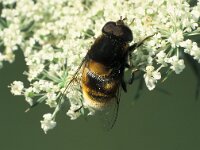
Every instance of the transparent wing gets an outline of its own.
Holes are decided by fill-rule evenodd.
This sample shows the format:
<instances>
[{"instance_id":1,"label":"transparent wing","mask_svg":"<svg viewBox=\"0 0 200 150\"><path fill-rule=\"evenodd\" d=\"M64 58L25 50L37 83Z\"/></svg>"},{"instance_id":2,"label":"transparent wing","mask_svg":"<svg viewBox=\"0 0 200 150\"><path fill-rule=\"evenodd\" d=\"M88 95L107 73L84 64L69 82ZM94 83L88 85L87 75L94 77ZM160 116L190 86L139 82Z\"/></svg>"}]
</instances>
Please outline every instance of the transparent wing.
<instances>
[{"instance_id":1,"label":"transparent wing","mask_svg":"<svg viewBox=\"0 0 200 150\"><path fill-rule=\"evenodd\" d=\"M58 98L59 100L63 98L64 95L66 95L66 93L69 87L73 82L77 80L77 75L78 77L79 72L84 64L85 64L86 58L85 56L81 63L72 77L72 78L67 85L62 93L61 92Z\"/></svg>"},{"instance_id":2,"label":"transparent wing","mask_svg":"<svg viewBox=\"0 0 200 150\"><path fill-rule=\"evenodd\" d=\"M99 128L104 128L102 129L108 131L112 129L116 123L118 115L119 105L121 93L121 88L119 87L118 89L115 97L110 104L103 109L101 110L96 111L94 116L91 118L97 121L99 126L101 127Z\"/></svg>"}]
</instances>

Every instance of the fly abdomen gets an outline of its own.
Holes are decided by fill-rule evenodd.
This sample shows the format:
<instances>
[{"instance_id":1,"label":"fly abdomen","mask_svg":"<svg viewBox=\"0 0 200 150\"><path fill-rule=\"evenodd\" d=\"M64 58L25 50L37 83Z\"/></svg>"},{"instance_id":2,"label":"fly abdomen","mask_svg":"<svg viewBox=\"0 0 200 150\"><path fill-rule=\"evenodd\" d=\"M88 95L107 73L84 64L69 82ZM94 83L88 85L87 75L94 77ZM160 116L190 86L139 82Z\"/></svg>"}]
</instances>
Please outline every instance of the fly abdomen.
<instances>
[{"instance_id":1,"label":"fly abdomen","mask_svg":"<svg viewBox=\"0 0 200 150\"><path fill-rule=\"evenodd\" d=\"M83 95L86 102L91 103L88 105L95 105L94 107L96 108L101 107L110 103L108 102L115 98L117 90L119 86L119 80L118 80L111 75L113 74L102 75L101 73L101 75L94 72L90 68L86 67L85 67L83 71L82 78L82 83Z\"/></svg>"}]
</instances>

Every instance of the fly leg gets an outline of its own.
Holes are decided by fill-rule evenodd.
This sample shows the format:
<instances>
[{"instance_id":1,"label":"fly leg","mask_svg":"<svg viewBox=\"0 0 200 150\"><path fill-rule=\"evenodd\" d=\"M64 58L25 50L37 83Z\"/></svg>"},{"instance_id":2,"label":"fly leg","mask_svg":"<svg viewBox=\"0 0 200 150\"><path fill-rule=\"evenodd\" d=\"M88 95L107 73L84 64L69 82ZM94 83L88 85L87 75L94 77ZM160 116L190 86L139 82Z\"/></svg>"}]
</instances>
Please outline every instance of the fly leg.
<instances>
[{"instance_id":1,"label":"fly leg","mask_svg":"<svg viewBox=\"0 0 200 150\"><path fill-rule=\"evenodd\" d=\"M125 91L123 92L127 92L127 88L126 84L124 80L124 78L121 79L121 83L122 89Z\"/></svg>"},{"instance_id":2,"label":"fly leg","mask_svg":"<svg viewBox=\"0 0 200 150\"><path fill-rule=\"evenodd\" d=\"M154 34L149 36L148 36L142 40L137 43L135 43L128 48L128 51L131 52L135 50L137 48L141 46L144 42L150 38L156 34Z\"/></svg>"},{"instance_id":3,"label":"fly leg","mask_svg":"<svg viewBox=\"0 0 200 150\"><path fill-rule=\"evenodd\" d=\"M135 73L139 71L138 69L133 69L135 70L132 70L131 74L131 78L129 79L128 84L132 84L135 79L136 79L135 74Z\"/></svg>"}]
</instances>

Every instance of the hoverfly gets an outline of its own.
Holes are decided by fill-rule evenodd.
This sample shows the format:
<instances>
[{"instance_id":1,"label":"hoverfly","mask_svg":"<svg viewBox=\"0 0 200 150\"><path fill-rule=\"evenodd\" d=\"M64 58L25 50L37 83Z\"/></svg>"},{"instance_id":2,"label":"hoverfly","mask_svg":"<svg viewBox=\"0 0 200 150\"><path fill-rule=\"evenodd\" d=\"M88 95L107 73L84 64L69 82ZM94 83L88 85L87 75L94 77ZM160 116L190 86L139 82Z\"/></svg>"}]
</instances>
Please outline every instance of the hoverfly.
<instances>
[{"instance_id":1,"label":"hoverfly","mask_svg":"<svg viewBox=\"0 0 200 150\"><path fill-rule=\"evenodd\" d=\"M152 35L147 37L137 43L130 45L129 44L133 39L132 31L128 26L124 24L124 19L120 18L117 22L110 21L105 24L102 29L102 34L96 39L87 53L72 79L66 87L64 94L70 85L76 78L81 69L81 86L84 100L84 104L95 110L102 110L106 108L111 105L116 104L115 114L116 114L111 127L113 127L116 120L119 106L120 98L120 87L127 93L126 83L124 79L124 74L125 68L130 68L128 61L129 56L133 51L144 43L148 39L154 35ZM132 74L132 81L134 74ZM79 111L81 109L75 111Z\"/></svg>"}]
</instances>

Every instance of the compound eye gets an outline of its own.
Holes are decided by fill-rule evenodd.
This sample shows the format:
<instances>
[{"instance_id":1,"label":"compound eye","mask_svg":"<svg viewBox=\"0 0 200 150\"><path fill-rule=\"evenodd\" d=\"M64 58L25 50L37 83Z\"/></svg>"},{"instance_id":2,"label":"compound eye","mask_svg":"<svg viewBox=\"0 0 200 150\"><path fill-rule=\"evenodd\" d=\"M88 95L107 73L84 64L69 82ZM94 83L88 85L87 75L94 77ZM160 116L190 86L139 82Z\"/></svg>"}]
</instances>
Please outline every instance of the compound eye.
<instances>
[{"instance_id":1,"label":"compound eye","mask_svg":"<svg viewBox=\"0 0 200 150\"><path fill-rule=\"evenodd\" d=\"M102 29L102 32L106 34L112 34L114 29L115 29L116 25L116 23L114 22L107 22Z\"/></svg>"},{"instance_id":2,"label":"compound eye","mask_svg":"<svg viewBox=\"0 0 200 150\"><path fill-rule=\"evenodd\" d=\"M120 37L124 34L121 27L120 26L116 26L114 31L113 34L114 35L118 37Z\"/></svg>"}]
</instances>

